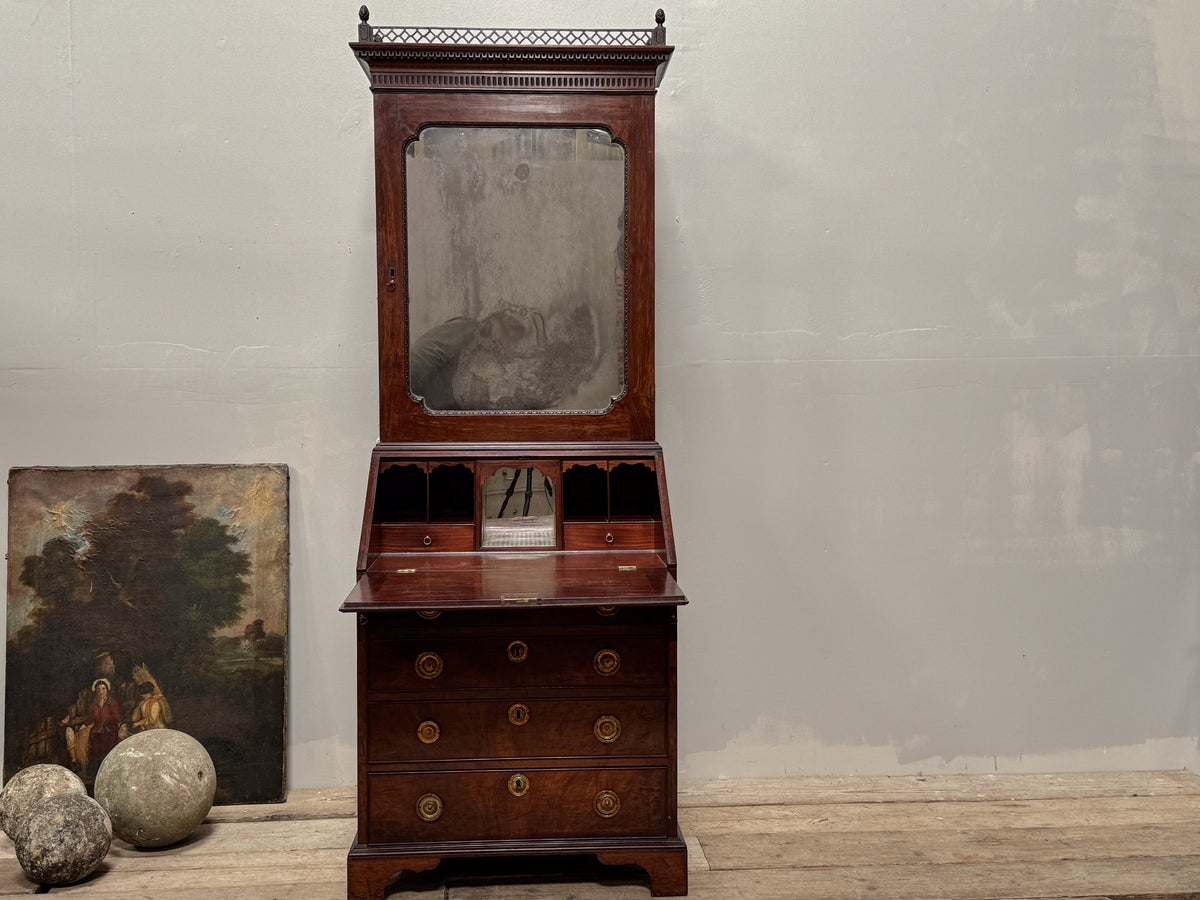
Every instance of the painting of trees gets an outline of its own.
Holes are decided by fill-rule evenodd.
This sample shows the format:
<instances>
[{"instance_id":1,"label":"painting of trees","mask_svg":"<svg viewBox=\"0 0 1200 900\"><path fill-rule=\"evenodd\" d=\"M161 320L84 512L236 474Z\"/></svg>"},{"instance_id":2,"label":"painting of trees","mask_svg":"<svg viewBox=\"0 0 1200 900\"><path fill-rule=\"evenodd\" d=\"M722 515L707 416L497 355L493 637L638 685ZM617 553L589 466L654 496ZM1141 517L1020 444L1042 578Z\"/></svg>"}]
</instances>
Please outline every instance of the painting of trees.
<instances>
[{"instance_id":1,"label":"painting of trees","mask_svg":"<svg viewBox=\"0 0 1200 900\"><path fill-rule=\"evenodd\" d=\"M286 611L286 468L234 466L91 470L15 469L10 478L9 617L5 730L5 774L35 761L72 763L88 781L98 763L75 740L99 678L122 704L126 733L138 727L139 691L148 679L174 712L172 724L204 742L224 779L228 802L267 799L232 784L239 778L262 781L265 767L249 758L265 747L279 776L265 779L282 793L284 650ZM264 633L268 622L278 637L275 656L246 652L242 635L253 620ZM23 524L30 533L24 542L36 552L13 554ZM273 582L258 569L275 568Z\"/></svg>"}]
</instances>

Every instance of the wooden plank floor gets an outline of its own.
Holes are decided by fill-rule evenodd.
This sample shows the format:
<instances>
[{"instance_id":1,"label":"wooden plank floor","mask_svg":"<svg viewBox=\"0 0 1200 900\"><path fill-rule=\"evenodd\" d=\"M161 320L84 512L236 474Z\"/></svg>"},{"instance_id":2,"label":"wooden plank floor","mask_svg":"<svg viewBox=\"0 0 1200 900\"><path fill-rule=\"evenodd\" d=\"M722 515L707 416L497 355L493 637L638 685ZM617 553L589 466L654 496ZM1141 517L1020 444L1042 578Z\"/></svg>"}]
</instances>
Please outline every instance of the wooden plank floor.
<instances>
[{"instance_id":1,"label":"wooden plank floor","mask_svg":"<svg viewBox=\"0 0 1200 900\"><path fill-rule=\"evenodd\" d=\"M1200 900L1200 776L1185 771L1041 775L988 775L763 779L684 783L680 798L682 828L690 849L690 896L696 900L786 900L1001 900L1088 898L1092 900ZM140 852L117 840L101 869L83 884L49 890L55 895L102 900L342 900L345 896L345 858L355 831L353 789L293 791L286 804L216 808L194 836L178 847ZM642 900L649 889L628 879L400 885L390 896L469 900ZM0 898L40 892L22 873L9 842L0 837Z\"/></svg>"}]
</instances>

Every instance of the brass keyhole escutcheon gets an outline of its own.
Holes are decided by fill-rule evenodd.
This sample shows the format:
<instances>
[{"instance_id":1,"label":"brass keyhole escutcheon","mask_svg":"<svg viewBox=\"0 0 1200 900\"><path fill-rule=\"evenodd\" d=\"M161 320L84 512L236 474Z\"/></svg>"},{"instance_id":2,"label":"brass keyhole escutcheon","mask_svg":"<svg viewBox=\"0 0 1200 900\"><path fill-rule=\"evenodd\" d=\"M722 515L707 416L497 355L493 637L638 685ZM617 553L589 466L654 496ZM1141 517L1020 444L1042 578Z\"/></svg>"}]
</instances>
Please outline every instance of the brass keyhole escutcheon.
<instances>
[{"instance_id":1,"label":"brass keyhole escutcheon","mask_svg":"<svg viewBox=\"0 0 1200 900\"><path fill-rule=\"evenodd\" d=\"M525 774L518 773L511 776L508 780L508 789L513 796L518 797L522 796L529 790L530 784L529 778Z\"/></svg>"},{"instance_id":2,"label":"brass keyhole escutcheon","mask_svg":"<svg viewBox=\"0 0 1200 900\"><path fill-rule=\"evenodd\" d=\"M616 716L608 715L603 715L596 720L594 724L594 735L598 741L608 744L614 743L618 740L621 734L621 725L619 720Z\"/></svg>"},{"instance_id":3,"label":"brass keyhole escutcheon","mask_svg":"<svg viewBox=\"0 0 1200 900\"><path fill-rule=\"evenodd\" d=\"M617 794L611 790L603 790L595 795L593 803L594 811L600 816L604 818L611 818L618 814L620 807L620 800Z\"/></svg>"},{"instance_id":4,"label":"brass keyhole escutcheon","mask_svg":"<svg viewBox=\"0 0 1200 900\"><path fill-rule=\"evenodd\" d=\"M609 649L602 649L596 653L593 660L595 671L602 676L610 676L614 674L619 670L621 663L620 655L615 650Z\"/></svg>"},{"instance_id":5,"label":"brass keyhole escutcheon","mask_svg":"<svg viewBox=\"0 0 1200 900\"><path fill-rule=\"evenodd\" d=\"M508 719L511 724L521 726L528 723L530 715L530 711L527 705L520 703L515 703L508 709Z\"/></svg>"},{"instance_id":6,"label":"brass keyhole escutcheon","mask_svg":"<svg viewBox=\"0 0 1200 900\"><path fill-rule=\"evenodd\" d=\"M440 736L440 727L434 720L427 720L420 723L417 728L417 736L420 741L425 744L431 744L436 742Z\"/></svg>"},{"instance_id":7,"label":"brass keyhole escutcheon","mask_svg":"<svg viewBox=\"0 0 1200 900\"><path fill-rule=\"evenodd\" d=\"M423 652L417 656L415 663L415 669L418 676L426 680L431 680L436 678L443 672L443 660L436 652Z\"/></svg>"},{"instance_id":8,"label":"brass keyhole escutcheon","mask_svg":"<svg viewBox=\"0 0 1200 900\"><path fill-rule=\"evenodd\" d=\"M419 817L426 822L431 822L435 821L442 815L443 809L443 800L437 795L432 793L428 793L419 798L417 802L417 812Z\"/></svg>"},{"instance_id":9,"label":"brass keyhole escutcheon","mask_svg":"<svg viewBox=\"0 0 1200 900\"><path fill-rule=\"evenodd\" d=\"M507 655L510 660L517 663L525 661L528 657L529 651L528 645L524 641L517 640L510 643L507 648Z\"/></svg>"}]
</instances>

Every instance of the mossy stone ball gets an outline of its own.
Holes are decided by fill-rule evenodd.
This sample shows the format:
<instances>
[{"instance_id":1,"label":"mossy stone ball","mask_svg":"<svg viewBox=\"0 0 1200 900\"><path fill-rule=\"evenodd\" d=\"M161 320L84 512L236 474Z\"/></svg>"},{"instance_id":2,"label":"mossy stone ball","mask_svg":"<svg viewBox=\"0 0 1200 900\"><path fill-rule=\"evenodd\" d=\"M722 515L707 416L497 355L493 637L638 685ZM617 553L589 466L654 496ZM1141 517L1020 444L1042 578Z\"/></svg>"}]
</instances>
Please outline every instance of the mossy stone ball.
<instances>
[{"instance_id":1,"label":"mossy stone ball","mask_svg":"<svg viewBox=\"0 0 1200 900\"><path fill-rule=\"evenodd\" d=\"M36 764L18 771L5 785L0 794L0 826L9 837L15 841L19 826L38 804L49 797L69 793L87 795L87 790L82 780L72 771L62 766L50 764Z\"/></svg>"},{"instance_id":2,"label":"mossy stone ball","mask_svg":"<svg viewBox=\"0 0 1200 900\"><path fill-rule=\"evenodd\" d=\"M210 756L200 742L185 733L170 728L138 733L119 743L103 760L95 780L94 796L111 818L114 836L137 847L158 847L171 845L185 839L203 821L213 804L216 787L216 772Z\"/></svg>"},{"instance_id":3,"label":"mossy stone ball","mask_svg":"<svg viewBox=\"0 0 1200 900\"><path fill-rule=\"evenodd\" d=\"M14 842L17 859L28 877L42 885L66 885L81 881L93 872L107 854L111 844L112 832L109 818L97 802L85 794L63 793L42 799L17 827Z\"/></svg>"}]
</instances>

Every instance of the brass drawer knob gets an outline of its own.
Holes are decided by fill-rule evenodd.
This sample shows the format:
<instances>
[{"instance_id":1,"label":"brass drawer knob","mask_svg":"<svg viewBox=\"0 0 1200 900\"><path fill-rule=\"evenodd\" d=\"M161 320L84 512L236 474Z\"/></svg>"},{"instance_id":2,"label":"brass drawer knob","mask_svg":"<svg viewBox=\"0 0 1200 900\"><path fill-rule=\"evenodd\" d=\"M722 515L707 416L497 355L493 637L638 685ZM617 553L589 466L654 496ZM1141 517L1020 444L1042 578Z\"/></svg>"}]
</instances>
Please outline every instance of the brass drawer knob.
<instances>
[{"instance_id":1,"label":"brass drawer knob","mask_svg":"<svg viewBox=\"0 0 1200 900\"><path fill-rule=\"evenodd\" d=\"M508 709L508 721L514 725L521 726L528 723L530 715L530 711L528 706L522 703L515 703Z\"/></svg>"},{"instance_id":2,"label":"brass drawer knob","mask_svg":"<svg viewBox=\"0 0 1200 900\"><path fill-rule=\"evenodd\" d=\"M529 778L525 774L518 773L511 776L508 780L508 791L515 797L523 796L529 790L530 784Z\"/></svg>"},{"instance_id":3,"label":"brass drawer knob","mask_svg":"<svg viewBox=\"0 0 1200 900\"><path fill-rule=\"evenodd\" d=\"M602 743L609 744L616 742L619 738L621 734L621 725L619 720L616 716L608 715L602 715L595 721L593 730L595 738Z\"/></svg>"},{"instance_id":4,"label":"brass drawer knob","mask_svg":"<svg viewBox=\"0 0 1200 900\"><path fill-rule=\"evenodd\" d=\"M614 650L610 649L602 649L595 654L593 662L595 671L602 676L610 676L614 674L619 670L621 663L620 655Z\"/></svg>"},{"instance_id":5,"label":"brass drawer knob","mask_svg":"<svg viewBox=\"0 0 1200 900\"><path fill-rule=\"evenodd\" d=\"M529 651L528 645L524 641L517 640L510 643L507 648L507 655L510 660L517 663L525 661L528 657Z\"/></svg>"},{"instance_id":6,"label":"brass drawer knob","mask_svg":"<svg viewBox=\"0 0 1200 900\"><path fill-rule=\"evenodd\" d=\"M433 744L440 738L440 727L434 720L427 720L420 723L417 728L417 736L420 742L427 744Z\"/></svg>"},{"instance_id":7,"label":"brass drawer knob","mask_svg":"<svg viewBox=\"0 0 1200 900\"><path fill-rule=\"evenodd\" d=\"M428 793L419 798L417 802L417 812L419 817L426 822L432 822L437 820L442 815L443 809L443 800L437 795L432 793Z\"/></svg>"},{"instance_id":8,"label":"brass drawer knob","mask_svg":"<svg viewBox=\"0 0 1200 900\"><path fill-rule=\"evenodd\" d=\"M436 678L443 672L443 659L436 652L423 652L417 656L415 663L415 668L417 675L423 679L431 680Z\"/></svg>"},{"instance_id":9,"label":"brass drawer knob","mask_svg":"<svg viewBox=\"0 0 1200 900\"><path fill-rule=\"evenodd\" d=\"M611 790L603 790L595 795L593 803L594 811L600 816L604 818L611 818L618 814L620 807L620 800L617 794Z\"/></svg>"}]
</instances>

